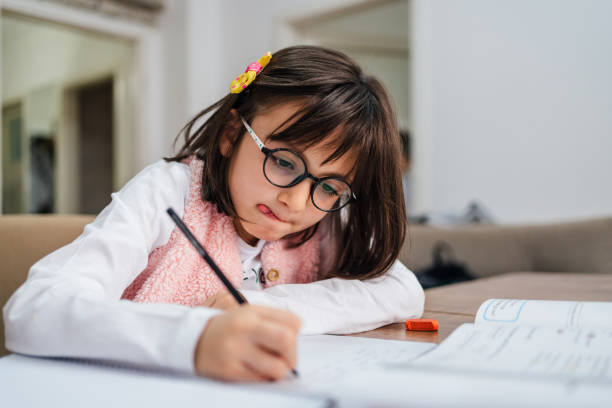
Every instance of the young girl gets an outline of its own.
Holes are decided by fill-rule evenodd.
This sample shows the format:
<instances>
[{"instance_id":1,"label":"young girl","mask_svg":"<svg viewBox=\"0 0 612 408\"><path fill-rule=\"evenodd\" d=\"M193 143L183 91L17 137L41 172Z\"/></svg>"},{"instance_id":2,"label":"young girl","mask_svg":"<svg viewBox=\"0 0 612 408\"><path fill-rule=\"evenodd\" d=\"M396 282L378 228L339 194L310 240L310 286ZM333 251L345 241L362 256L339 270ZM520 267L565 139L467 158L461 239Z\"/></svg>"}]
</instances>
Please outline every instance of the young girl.
<instances>
[{"instance_id":1,"label":"young girl","mask_svg":"<svg viewBox=\"0 0 612 408\"><path fill-rule=\"evenodd\" d=\"M15 352L45 356L66 356L105 359L188 371L225 380L265 380L282 378L296 363L296 336L299 330L302 334L360 332L422 314L424 294L413 274L396 260L405 235L406 222L400 175L400 141L392 108L382 85L341 53L318 47L304 46L287 48L261 58L230 84L230 94L197 115L183 130L185 142L178 155L147 167L112 197L112 201L75 241L42 259L32 267L27 280L5 305L6 347ZM165 212L170 206L175 210L250 304L238 307L217 278Z\"/></svg>"}]
</instances>

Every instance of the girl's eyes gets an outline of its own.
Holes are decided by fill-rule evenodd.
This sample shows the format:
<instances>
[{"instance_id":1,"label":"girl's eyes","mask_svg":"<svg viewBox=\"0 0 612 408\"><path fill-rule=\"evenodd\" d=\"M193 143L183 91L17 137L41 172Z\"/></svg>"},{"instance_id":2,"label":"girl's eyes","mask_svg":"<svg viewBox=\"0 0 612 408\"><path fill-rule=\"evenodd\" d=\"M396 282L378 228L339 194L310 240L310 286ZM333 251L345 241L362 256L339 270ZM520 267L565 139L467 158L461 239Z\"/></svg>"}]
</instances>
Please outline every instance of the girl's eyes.
<instances>
[{"instance_id":1,"label":"girl's eyes","mask_svg":"<svg viewBox=\"0 0 612 408\"><path fill-rule=\"evenodd\" d=\"M294 163L288 160L278 157L276 159L276 163L279 167L283 169L292 170L295 168Z\"/></svg>"},{"instance_id":2,"label":"girl's eyes","mask_svg":"<svg viewBox=\"0 0 612 408\"><path fill-rule=\"evenodd\" d=\"M330 184L326 183L321 183L321 187L324 193L325 193L329 195L338 195L338 194L337 190L333 188Z\"/></svg>"}]
</instances>

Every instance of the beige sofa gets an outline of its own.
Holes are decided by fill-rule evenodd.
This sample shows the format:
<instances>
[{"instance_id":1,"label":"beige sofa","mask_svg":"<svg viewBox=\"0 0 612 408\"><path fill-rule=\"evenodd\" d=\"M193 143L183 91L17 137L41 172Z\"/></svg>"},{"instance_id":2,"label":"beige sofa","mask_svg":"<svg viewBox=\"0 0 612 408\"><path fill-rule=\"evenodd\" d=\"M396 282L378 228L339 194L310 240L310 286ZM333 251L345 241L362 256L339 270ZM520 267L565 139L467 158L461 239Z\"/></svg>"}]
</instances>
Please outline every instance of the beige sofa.
<instances>
[{"instance_id":1,"label":"beige sofa","mask_svg":"<svg viewBox=\"0 0 612 408\"><path fill-rule=\"evenodd\" d=\"M411 226L400 259L416 272L432 263L431 250L437 242L444 241L451 246L457 260L463 263L477 278L508 272L523 271L601 273L612 273L612 218L535 226L481 226L454 228L439 228L420 226ZM93 220L93 216L75 215L0 215L0 304L4 305L10 296L25 279L30 266L40 258L74 239L82 232L84 225ZM0 319L0 356L6 353L4 346L4 326Z\"/></svg>"},{"instance_id":2,"label":"beige sofa","mask_svg":"<svg viewBox=\"0 0 612 408\"><path fill-rule=\"evenodd\" d=\"M450 245L458 261L463 263L474 276L480 278L507 272L528 271L551 272L600 273L612 273L612 217L551 224L515 226L472 226L445 228L418 226L409 226L409 234L399 258L413 270L418 271L432 263L432 249L437 242L444 241Z\"/></svg>"}]
</instances>

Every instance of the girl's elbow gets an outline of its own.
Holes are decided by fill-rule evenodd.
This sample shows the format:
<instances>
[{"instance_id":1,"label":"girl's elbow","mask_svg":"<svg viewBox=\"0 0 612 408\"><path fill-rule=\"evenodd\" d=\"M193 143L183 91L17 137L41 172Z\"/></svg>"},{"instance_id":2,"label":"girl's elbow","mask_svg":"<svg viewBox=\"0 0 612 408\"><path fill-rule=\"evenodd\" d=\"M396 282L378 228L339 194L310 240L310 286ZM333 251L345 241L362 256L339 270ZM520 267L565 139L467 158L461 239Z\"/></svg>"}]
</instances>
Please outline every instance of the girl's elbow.
<instances>
[{"instance_id":1,"label":"girl's elbow","mask_svg":"<svg viewBox=\"0 0 612 408\"><path fill-rule=\"evenodd\" d=\"M402 284L402 296L403 302L402 319L413 318L417 318L421 317L424 311L425 295L424 290L412 272L406 269L404 277L400 281Z\"/></svg>"}]
</instances>

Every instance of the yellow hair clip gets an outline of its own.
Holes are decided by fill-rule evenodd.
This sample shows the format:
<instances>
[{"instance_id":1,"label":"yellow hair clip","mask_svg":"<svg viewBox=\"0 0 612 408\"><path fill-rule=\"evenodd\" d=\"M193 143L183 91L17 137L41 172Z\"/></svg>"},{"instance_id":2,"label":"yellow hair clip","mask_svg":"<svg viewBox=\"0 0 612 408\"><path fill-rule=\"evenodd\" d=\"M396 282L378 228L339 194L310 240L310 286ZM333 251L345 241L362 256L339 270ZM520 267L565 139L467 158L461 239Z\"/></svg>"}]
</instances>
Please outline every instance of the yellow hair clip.
<instances>
[{"instance_id":1,"label":"yellow hair clip","mask_svg":"<svg viewBox=\"0 0 612 408\"><path fill-rule=\"evenodd\" d=\"M244 73L240 75L233 80L230 85L230 93L239 93L243 91L246 87L250 85L259 73L269 62L272 57L271 52L268 52L256 62L250 64L247 68Z\"/></svg>"}]
</instances>

